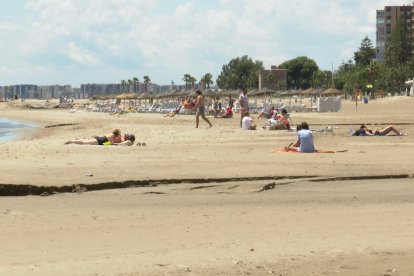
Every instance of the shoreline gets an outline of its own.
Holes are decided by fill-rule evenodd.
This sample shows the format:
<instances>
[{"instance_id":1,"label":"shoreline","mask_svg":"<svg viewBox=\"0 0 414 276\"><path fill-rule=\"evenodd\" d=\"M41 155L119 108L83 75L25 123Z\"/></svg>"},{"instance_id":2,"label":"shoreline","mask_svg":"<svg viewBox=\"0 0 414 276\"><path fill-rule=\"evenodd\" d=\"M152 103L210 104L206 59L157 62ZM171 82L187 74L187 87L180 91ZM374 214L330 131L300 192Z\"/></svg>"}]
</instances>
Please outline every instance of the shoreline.
<instances>
[{"instance_id":1,"label":"shoreline","mask_svg":"<svg viewBox=\"0 0 414 276\"><path fill-rule=\"evenodd\" d=\"M13 120L9 118L5 117L0 117L0 126L1 124L0 130L2 130L2 132L0 132L0 142L8 142L18 138L20 133L25 130L36 128L38 127L37 125L32 123L28 123L24 121L18 120Z\"/></svg>"}]
</instances>

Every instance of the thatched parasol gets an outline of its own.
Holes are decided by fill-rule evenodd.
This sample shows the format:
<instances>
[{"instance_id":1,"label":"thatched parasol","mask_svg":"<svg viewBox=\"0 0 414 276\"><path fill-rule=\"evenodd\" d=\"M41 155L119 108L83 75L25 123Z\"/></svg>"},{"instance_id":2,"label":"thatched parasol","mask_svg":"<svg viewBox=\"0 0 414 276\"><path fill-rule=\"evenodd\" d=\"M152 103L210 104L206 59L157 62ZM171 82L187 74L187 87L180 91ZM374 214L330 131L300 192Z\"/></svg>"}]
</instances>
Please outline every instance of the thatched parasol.
<instances>
[{"instance_id":1,"label":"thatched parasol","mask_svg":"<svg viewBox=\"0 0 414 276\"><path fill-rule=\"evenodd\" d=\"M258 96L263 95L267 95L276 93L276 91L272 89L266 87L264 88L263 88L259 90L247 93L250 95Z\"/></svg>"},{"instance_id":2,"label":"thatched parasol","mask_svg":"<svg viewBox=\"0 0 414 276\"><path fill-rule=\"evenodd\" d=\"M302 91L301 95L304 96L314 95L312 94L318 90L312 87L311 87L307 89L303 91Z\"/></svg>"},{"instance_id":3,"label":"thatched parasol","mask_svg":"<svg viewBox=\"0 0 414 276\"><path fill-rule=\"evenodd\" d=\"M336 87L332 87L330 88L329 88L324 91L319 95L323 96L327 96L340 95L344 94L344 92L335 88Z\"/></svg>"},{"instance_id":4,"label":"thatched parasol","mask_svg":"<svg viewBox=\"0 0 414 276\"><path fill-rule=\"evenodd\" d=\"M210 89L205 89L207 90L203 90L202 93L204 96L211 97L215 97L219 95L214 91Z\"/></svg>"},{"instance_id":5,"label":"thatched parasol","mask_svg":"<svg viewBox=\"0 0 414 276\"><path fill-rule=\"evenodd\" d=\"M138 99L148 99L152 97L147 93L143 92L145 93L140 94L137 98Z\"/></svg>"}]
</instances>

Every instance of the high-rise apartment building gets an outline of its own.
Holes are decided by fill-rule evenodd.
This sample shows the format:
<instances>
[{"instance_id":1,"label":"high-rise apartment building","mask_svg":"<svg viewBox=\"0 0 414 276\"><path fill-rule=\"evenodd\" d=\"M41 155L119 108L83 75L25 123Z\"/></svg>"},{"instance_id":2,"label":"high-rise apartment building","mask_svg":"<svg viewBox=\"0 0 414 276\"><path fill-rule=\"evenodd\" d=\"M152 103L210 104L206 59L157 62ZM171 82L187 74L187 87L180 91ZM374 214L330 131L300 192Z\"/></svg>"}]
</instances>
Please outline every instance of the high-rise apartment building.
<instances>
[{"instance_id":1,"label":"high-rise apartment building","mask_svg":"<svg viewBox=\"0 0 414 276\"><path fill-rule=\"evenodd\" d=\"M407 22L407 26L411 33L412 43L414 47L413 41L414 37L414 3L413 5L393 6L385 6L383 10L376 10L376 58L378 63L384 63L385 59L385 49L387 40L390 38L392 32L395 28L400 17L403 17Z\"/></svg>"}]
</instances>

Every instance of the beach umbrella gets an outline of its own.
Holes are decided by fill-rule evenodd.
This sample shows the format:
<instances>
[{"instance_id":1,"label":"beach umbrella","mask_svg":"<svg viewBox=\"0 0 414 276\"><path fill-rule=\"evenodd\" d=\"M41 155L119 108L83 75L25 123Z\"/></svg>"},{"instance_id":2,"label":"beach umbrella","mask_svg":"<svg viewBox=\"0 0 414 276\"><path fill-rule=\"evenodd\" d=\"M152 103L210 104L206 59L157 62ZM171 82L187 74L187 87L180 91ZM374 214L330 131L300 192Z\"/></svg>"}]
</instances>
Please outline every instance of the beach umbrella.
<instances>
[{"instance_id":1,"label":"beach umbrella","mask_svg":"<svg viewBox=\"0 0 414 276\"><path fill-rule=\"evenodd\" d=\"M125 99L126 97L129 93L123 93L118 95L117 94L116 99Z\"/></svg>"},{"instance_id":2,"label":"beach umbrella","mask_svg":"<svg viewBox=\"0 0 414 276\"><path fill-rule=\"evenodd\" d=\"M267 105L267 98L268 96L271 104L272 102L272 95L276 93L276 90L271 89L266 87L265 87L258 90L251 92L249 92L249 95L258 96L263 96L264 105L265 109Z\"/></svg>"},{"instance_id":3,"label":"beach umbrella","mask_svg":"<svg viewBox=\"0 0 414 276\"><path fill-rule=\"evenodd\" d=\"M266 87L259 90L251 91L247 94L252 95L267 95L276 93L276 91L272 89Z\"/></svg>"},{"instance_id":4,"label":"beach umbrella","mask_svg":"<svg viewBox=\"0 0 414 276\"><path fill-rule=\"evenodd\" d=\"M146 99L150 98L148 94L149 93L145 93L145 92L141 94L136 98L139 99Z\"/></svg>"},{"instance_id":5,"label":"beach umbrella","mask_svg":"<svg viewBox=\"0 0 414 276\"><path fill-rule=\"evenodd\" d=\"M235 90L231 90L227 92L227 94L232 96L237 97L244 92L243 91L243 90L239 88Z\"/></svg>"},{"instance_id":6,"label":"beach umbrella","mask_svg":"<svg viewBox=\"0 0 414 276\"><path fill-rule=\"evenodd\" d=\"M319 95L323 96L327 96L342 95L344 92L335 88L336 87L333 87L329 88L324 91Z\"/></svg>"},{"instance_id":7,"label":"beach umbrella","mask_svg":"<svg viewBox=\"0 0 414 276\"><path fill-rule=\"evenodd\" d=\"M312 87L311 87L307 89L303 91L302 91L301 95L304 96L309 96L316 91L318 90Z\"/></svg>"}]
</instances>

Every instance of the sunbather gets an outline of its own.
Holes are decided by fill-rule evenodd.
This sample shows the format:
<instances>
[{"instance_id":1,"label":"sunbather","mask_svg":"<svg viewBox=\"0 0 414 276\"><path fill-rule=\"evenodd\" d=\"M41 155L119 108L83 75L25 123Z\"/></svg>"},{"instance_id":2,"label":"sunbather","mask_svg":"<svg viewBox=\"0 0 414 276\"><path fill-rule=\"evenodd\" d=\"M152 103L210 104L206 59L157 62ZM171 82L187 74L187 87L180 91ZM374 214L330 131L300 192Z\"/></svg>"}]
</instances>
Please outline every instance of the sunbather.
<instances>
[{"instance_id":1,"label":"sunbather","mask_svg":"<svg viewBox=\"0 0 414 276\"><path fill-rule=\"evenodd\" d=\"M396 135L400 136L404 135L401 131L397 130L393 125L389 125L386 127L382 129L377 128L373 129L367 128L365 124L362 124L359 129L352 134L354 136L382 136L386 135L391 132L395 133Z\"/></svg>"},{"instance_id":2,"label":"sunbather","mask_svg":"<svg viewBox=\"0 0 414 276\"><path fill-rule=\"evenodd\" d=\"M179 105L176 109L165 115L163 116L166 117L173 117L179 113L182 107L182 105Z\"/></svg>"},{"instance_id":3,"label":"sunbather","mask_svg":"<svg viewBox=\"0 0 414 276\"><path fill-rule=\"evenodd\" d=\"M111 134L103 136L96 136L92 139L76 139L65 142L65 144L91 145L118 145L122 146L124 145L129 146L133 144L135 140L135 136L132 134L123 134L119 131L121 130L115 129Z\"/></svg>"}]
</instances>

